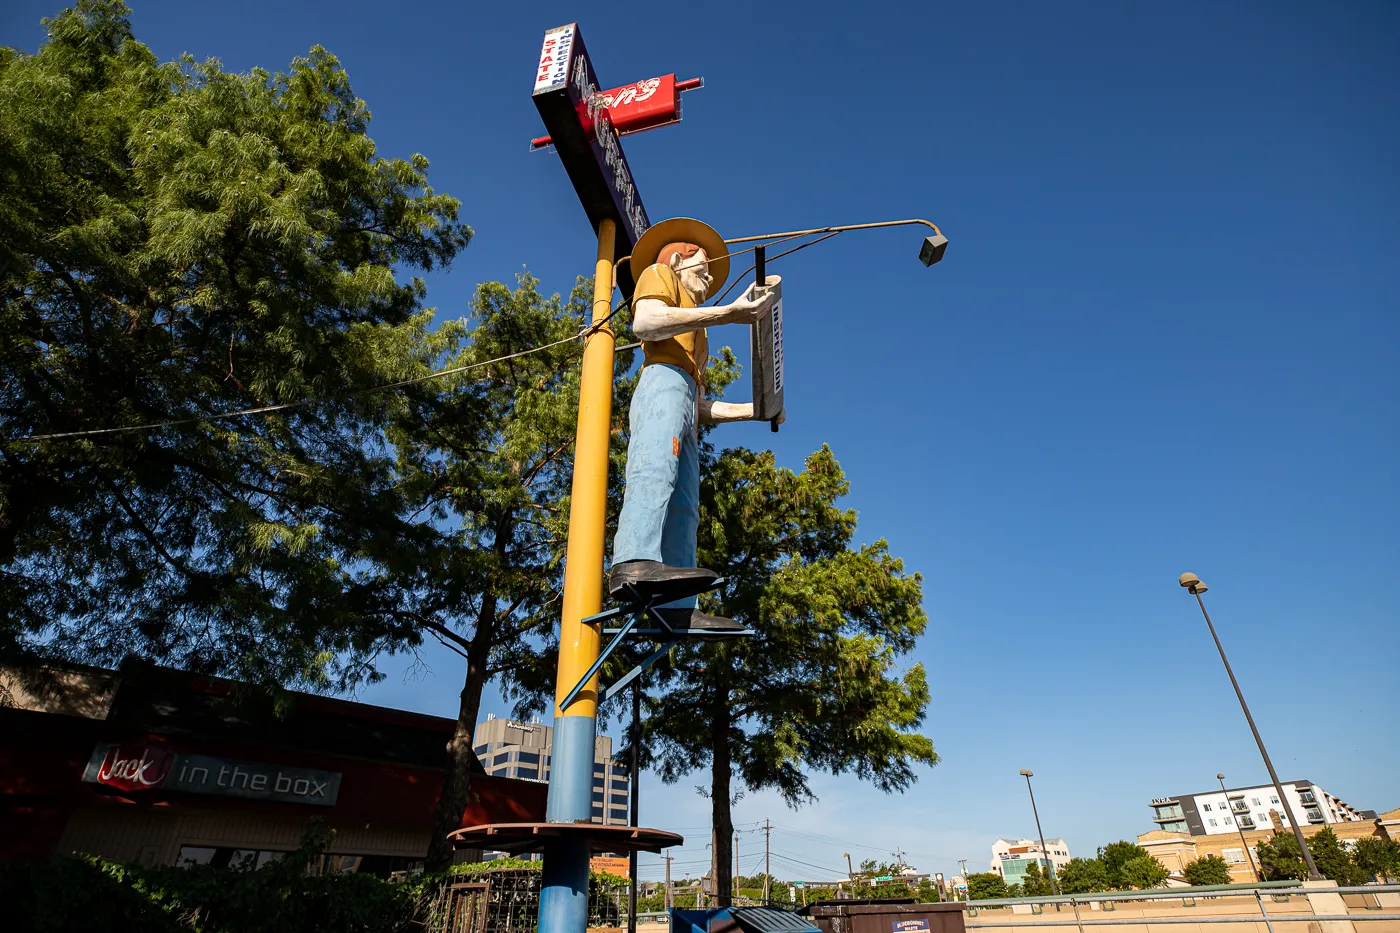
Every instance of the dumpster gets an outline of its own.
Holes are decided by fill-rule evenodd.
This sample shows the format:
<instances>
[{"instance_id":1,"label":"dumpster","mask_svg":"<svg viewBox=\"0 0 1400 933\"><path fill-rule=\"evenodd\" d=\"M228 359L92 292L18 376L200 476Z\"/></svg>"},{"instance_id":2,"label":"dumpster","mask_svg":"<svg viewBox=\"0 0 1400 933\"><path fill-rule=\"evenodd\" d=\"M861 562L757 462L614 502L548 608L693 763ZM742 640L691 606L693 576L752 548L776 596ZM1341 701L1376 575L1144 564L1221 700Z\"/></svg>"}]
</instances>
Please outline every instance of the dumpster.
<instances>
[{"instance_id":1,"label":"dumpster","mask_svg":"<svg viewBox=\"0 0 1400 933\"><path fill-rule=\"evenodd\" d=\"M803 908L800 913L807 917L824 933L965 933L963 903L916 903L909 901L892 899L888 901L850 901L832 900L818 902Z\"/></svg>"}]
</instances>

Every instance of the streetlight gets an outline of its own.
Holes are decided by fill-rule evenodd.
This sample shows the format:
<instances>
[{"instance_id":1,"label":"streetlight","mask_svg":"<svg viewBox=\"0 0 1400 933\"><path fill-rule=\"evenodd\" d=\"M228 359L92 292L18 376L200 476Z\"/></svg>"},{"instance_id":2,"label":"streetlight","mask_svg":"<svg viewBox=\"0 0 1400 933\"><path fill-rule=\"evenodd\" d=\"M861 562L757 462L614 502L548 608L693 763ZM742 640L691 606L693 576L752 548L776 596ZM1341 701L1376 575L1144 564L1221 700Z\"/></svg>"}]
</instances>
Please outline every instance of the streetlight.
<instances>
[{"instance_id":1,"label":"streetlight","mask_svg":"<svg viewBox=\"0 0 1400 933\"><path fill-rule=\"evenodd\" d=\"M1242 844L1247 855L1252 869L1256 877L1256 880L1262 883L1264 879L1262 875L1259 871L1254 861L1252 852L1244 835L1243 828L1236 819L1236 826L1239 833ZM1225 786L1223 773L1217 773L1217 778L1219 781L1226 798L1226 805L1229 810L1233 811L1229 803L1229 796L1228 791Z\"/></svg>"},{"instance_id":2,"label":"streetlight","mask_svg":"<svg viewBox=\"0 0 1400 933\"><path fill-rule=\"evenodd\" d=\"M1052 885L1053 894L1059 895L1057 882L1054 875L1053 866L1049 859L1049 855L1039 820L1030 779L1034 775L1031 770L1023 769L1019 773L1026 778L1028 790L1033 809L1041 846L1042 856L1046 864L1047 873Z\"/></svg>"},{"instance_id":3,"label":"streetlight","mask_svg":"<svg viewBox=\"0 0 1400 933\"><path fill-rule=\"evenodd\" d=\"M1325 880L1318 871L1287 796L1284 792L1278 777L1217 634L1200 595L1209 588L1196 575L1188 572L1180 575L1178 584L1188 590L1197 600L1248 723L1297 841L1309 874L1309 881Z\"/></svg>"}]
</instances>

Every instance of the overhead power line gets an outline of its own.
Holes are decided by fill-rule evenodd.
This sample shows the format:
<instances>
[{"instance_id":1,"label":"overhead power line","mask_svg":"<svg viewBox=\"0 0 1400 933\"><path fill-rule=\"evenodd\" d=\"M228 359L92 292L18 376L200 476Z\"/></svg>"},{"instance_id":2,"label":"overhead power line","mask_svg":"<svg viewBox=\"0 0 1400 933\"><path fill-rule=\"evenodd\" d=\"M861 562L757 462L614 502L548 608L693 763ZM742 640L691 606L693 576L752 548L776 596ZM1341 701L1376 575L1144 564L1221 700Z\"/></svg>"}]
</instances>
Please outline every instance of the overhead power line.
<instances>
[{"instance_id":1,"label":"overhead power line","mask_svg":"<svg viewBox=\"0 0 1400 933\"><path fill-rule=\"evenodd\" d=\"M142 424L33 435L9 441L8 445L51 440L62 440L156 430L161 428L284 412L336 400L400 388L446 377L537 353L567 343L585 338L602 327L624 308L630 305L630 298L620 303L603 320L581 328L579 332L563 339L489 360L441 370L421 376L328 395L220 413L209 413ZM772 257L771 262L837 234L829 233ZM722 300L753 266L738 277L715 303ZM753 251L757 246L728 252L725 256L732 257ZM798 234L775 239L767 245L785 242L805 234ZM636 343L614 348L616 352L636 349L641 344Z\"/></svg>"}]
</instances>

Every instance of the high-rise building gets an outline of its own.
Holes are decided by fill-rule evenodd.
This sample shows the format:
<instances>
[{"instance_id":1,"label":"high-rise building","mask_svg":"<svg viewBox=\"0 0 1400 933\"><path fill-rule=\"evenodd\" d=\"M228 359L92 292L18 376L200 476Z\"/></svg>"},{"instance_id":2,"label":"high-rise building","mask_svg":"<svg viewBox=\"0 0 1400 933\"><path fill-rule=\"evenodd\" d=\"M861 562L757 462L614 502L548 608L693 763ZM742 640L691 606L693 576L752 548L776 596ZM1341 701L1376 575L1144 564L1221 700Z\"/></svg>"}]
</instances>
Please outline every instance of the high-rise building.
<instances>
[{"instance_id":1,"label":"high-rise building","mask_svg":"<svg viewBox=\"0 0 1400 933\"><path fill-rule=\"evenodd\" d=\"M1241 831L1287 828L1287 816L1275 787L1271 784L1158 798L1152 799L1153 819L1162 831L1187 833L1194 835L1236 834ZM1360 811L1309 781L1282 782L1282 789L1297 819L1306 824L1340 823L1376 819L1373 811ZM1270 813L1277 814L1279 826L1275 826Z\"/></svg>"},{"instance_id":2,"label":"high-rise building","mask_svg":"<svg viewBox=\"0 0 1400 933\"><path fill-rule=\"evenodd\" d=\"M487 720L478 724L474 731L474 750L487 774L543 782L549 781L552 753L552 728L535 722L528 723L498 718L488 713ZM612 738L598 735L595 739L592 798L592 822L614 825L628 825L629 777L625 764L612 760Z\"/></svg>"},{"instance_id":3,"label":"high-rise building","mask_svg":"<svg viewBox=\"0 0 1400 933\"><path fill-rule=\"evenodd\" d=\"M1001 876L1008 886L1021 883L1028 866L1039 862L1044 873L1047 861L1052 872L1058 875L1058 870L1071 859L1067 845L1062 838L1046 839L1043 852L1039 840L1025 839L1014 840L998 839L992 847L991 870Z\"/></svg>"}]
</instances>

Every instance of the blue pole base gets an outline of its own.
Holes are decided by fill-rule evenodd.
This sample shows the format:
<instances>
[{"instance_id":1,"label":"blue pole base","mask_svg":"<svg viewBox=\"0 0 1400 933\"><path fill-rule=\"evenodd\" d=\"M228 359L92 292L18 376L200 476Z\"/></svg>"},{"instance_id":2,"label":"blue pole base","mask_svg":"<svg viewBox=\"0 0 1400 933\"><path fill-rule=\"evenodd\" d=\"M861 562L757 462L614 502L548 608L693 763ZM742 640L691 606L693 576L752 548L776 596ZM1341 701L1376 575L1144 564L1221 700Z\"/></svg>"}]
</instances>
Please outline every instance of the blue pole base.
<instances>
[{"instance_id":1,"label":"blue pole base","mask_svg":"<svg viewBox=\"0 0 1400 933\"><path fill-rule=\"evenodd\" d=\"M587 839L566 839L552 842L544 847L541 886L541 896L538 933L582 933L587 929L590 849Z\"/></svg>"},{"instance_id":2,"label":"blue pole base","mask_svg":"<svg viewBox=\"0 0 1400 933\"><path fill-rule=\"evenodd\" d=\"M552 759L546 818L548 822L588 822L592 815L593 773L596 721L592 716L556 716L553 726Z\"/></svg>"}]
</instances>

